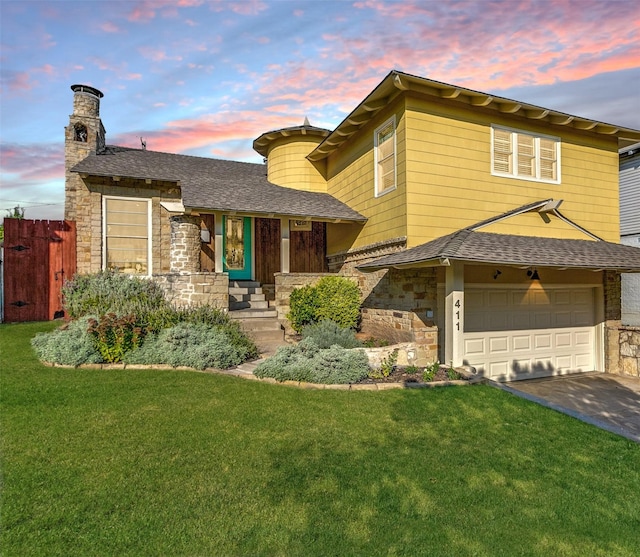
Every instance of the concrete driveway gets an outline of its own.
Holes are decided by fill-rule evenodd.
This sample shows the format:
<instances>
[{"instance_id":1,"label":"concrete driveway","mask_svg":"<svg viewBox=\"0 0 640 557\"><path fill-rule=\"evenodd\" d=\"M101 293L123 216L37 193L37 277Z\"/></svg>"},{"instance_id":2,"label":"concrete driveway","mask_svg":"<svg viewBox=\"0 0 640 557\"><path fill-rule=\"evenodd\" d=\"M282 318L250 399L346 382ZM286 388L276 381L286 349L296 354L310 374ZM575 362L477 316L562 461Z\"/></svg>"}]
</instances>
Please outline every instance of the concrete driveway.
<instances>
[{"instance_id":1,"label":"concrete driveway","mask_svg":"<svg viewBox=\"0 0 640 557\"><path fill-rule=\"evenodd\" d=\"M599 373L595 373L517 381L495 385L505 390L522 397L544 405L606 430L623 436L640 444L640 378Z\"/></svg>"}]
</instances>

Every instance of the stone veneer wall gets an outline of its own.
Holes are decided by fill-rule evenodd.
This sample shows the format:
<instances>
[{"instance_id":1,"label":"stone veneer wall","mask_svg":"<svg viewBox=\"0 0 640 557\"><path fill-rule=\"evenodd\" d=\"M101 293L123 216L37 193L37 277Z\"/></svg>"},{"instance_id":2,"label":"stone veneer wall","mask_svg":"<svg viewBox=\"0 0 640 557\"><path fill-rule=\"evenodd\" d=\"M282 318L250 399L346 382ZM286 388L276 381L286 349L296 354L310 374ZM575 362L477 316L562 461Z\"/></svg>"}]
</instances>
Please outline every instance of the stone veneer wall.
<instances>
[{"instance_id":1,"label":"stone veneer wall","mask_svg":"<svg viewBox=\"0 0 640 557\"><path fill-rule=\"evenodd\" d=\"M427 349L427 357L432 361L437 359L438 339L438 331L435 322L435 313L437 309L437 293L436 270L431 268L399 270L394 269L377 271L372 273L362 273L356 267L361 264L404 249L406 245L406 238L397 238L392 240L334 255L329 260L329 268L357 278L363 295L363 303L361 331L376 338L383 338L393 342L415 342Z\"/></svg>"},{"instance_id":2,"label":"stone veneer wall","mask_svg":"<svg viewBox=\"0 0 640 557\"><path fill-rule=\"evenodd\" d=\"M629 375L635 377L640 377L640 327L621 326L619 330L618 339L618 369L617 373L621 375Z\"/></svg>"},{"instance_id":3,"label":"stone veneer wall","mask_svg":"<svg viewBox=\"0 0 640 557\"><path fill-rule=\"evenodd\" d=\"M206 304L227 311L229 306L229 282L228 273L216 273L205 272L201 273L173 273L154 275L153 279L162 287L168 300L180 307L197 306Z\"/></svg>"},{"instance_id":4,"label":"stone veneer wall","mask_svg":"<svg viewBox=\"0 0 640 557\"><path fill-rule=\"evenodd\" d=\"M606 271L604 275L605 321L605 371L613 374L626 375L640 377L640 327L623 326L621 320L621 273Z\"/></svg>"},{"instance_id":5,"label":"stone veneer wall","mask_svg":"<svg viewBox=\"0 0 640 557\"><path fill-rule=\"evenodd\" d=\"M199 218L187 215L177 215L170 218L171 234L170 261L170 269L172 273L199 273L201 269L200 266L200 259L201 243Z\"/></svg>"},{"instance_id":6,"label":"stone veneer wall","mask_svg":"<svg viewBox=\"0 0 640 557\"><path fill-rule=\"evenodd\" d=\"M329 267L333 274L338 273L355 281L359 286L363 300L361 332L376 338L386 339L394 343L413 342L420 346L421 359L431 362L437 359L438 347L438 330L434 322L437 300L436 269L426 269L377 271L373 273L363 273L355 269L357 265L404 249L406 241L403 237L390 241L330 256ZM276 298L275 302L279 318L287 334L293 334L285 315L289 310L289 297L292 290L307 285L314 285L324 274L276 274Z\"/></svg>"}]
</instances>

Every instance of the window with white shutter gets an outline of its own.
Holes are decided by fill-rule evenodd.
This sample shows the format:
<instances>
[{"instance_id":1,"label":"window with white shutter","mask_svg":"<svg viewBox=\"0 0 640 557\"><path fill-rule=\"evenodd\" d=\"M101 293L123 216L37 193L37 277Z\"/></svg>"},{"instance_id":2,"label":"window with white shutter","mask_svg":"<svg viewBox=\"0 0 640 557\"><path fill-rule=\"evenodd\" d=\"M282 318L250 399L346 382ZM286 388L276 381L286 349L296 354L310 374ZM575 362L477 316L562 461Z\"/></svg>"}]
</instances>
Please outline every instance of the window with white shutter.
<instances>
[{"instance_id":1,"label":"window with white shutter","mask_svg":"<svg viewBox=\"0 0 640 557\"><path fill-rule=\"evenodd\" d=\"M505 176L543 182L560 183L559 167L560 151L560 139L549 136L541 136L517 130L492 126L492 173L496 175Z\"/></svg>"},{"instance_id":2,"label":"window with white shutter","mask_svg":"<svg viewBox=\"0 0 640 557\"><path fill-rule=\"evenodd\" d=\"M396 185L396 151L395 128L395 117L393 117L375 130L374 135L375 167L375 193L376 197L395 189Z\"/></svg>"}]
</instances>

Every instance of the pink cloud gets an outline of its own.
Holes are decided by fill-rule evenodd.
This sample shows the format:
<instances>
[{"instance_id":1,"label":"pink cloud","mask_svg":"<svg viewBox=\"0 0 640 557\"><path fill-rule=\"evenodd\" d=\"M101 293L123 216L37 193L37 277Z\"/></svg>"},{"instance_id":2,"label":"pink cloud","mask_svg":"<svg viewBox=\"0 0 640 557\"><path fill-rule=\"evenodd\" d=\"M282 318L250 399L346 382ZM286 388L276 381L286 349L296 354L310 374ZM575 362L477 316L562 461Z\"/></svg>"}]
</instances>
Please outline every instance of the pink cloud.
<instances>
[{"instance_id":1,"label":"pink cloud","mask_svg":"<svg viewBox=\"0 0 640 557\"><path fill-rule=\"evenodd\" d=\"M141 47L137 50L143 57L151 60L155 62L160 62L170 60L181 61L183 56L171 56L167 55L166 51L149 47Z\"/></svg>"},{"instance_id":2,"label":"pink cloud","mask_svg":"<svg viewBox=\"0 0 640 557\"><path fill-rule=\"evenodd\" d=\"M237 14L242 15L256 15L262 11L266 10L268 7L266 3L260 0L245 0L241 2L230 2L226 3L227 8L231 11Z\"/></svg>"},{"instance_id":3,"label":"pink cloud","mask_svg":"<svg viewBox=\"0 0 640 557\"><path fill-rule=\"evenodd\" d=\"M120 32L120 30L114 23L110 22L106 22L102 24L101 23L100 28L101 30L107 33L116 33Z\"/></svg>"},{"instance_id":4,"label":"pink cloud","mask_svg":"<svg viewBox=\"0 0 640 557\"><path fill-rule=\"evenodd\" d=\"M56 73L54 67L50 64L46 64L39 68L35 68L31 71L37 71L45 74L50 76L55 74Z\"/></svg>"},{"instance_id":5,"label":"pink cloud","mask_svg":"<svg viewBox=\"0 0 640 557\"><path fill-rule=\"evenodd\" d=\"M613 12L607 4L585 0L581 3L517 2L386 2L379 0L362 0L353 5L357 8L376 12L377 16L366 18L357 30L349 28L342 32L327 32L322 36L324 43L318 50L318 57L306 63L305 72L299 80L307 84L306 95L315 90L317 82L312 70L327 76L325 88L332 87L334 61L339 61L345 70L340 73L340 79L367 80L375 75L376 81L393 68L443 81L491 91L527 84L543 84L581 79L603 72L637 67L640 56L640 12L630 3L619 3ZM279 82L298 92L298 68L289 68ZM268 83L269 75L265 75L263 92L276 92L279 86ZM347 95L352 87L341 87Z\"/></svg>"},{"instance_id":6,"label":"pink cloud","mask_svg":"<svg viewBox=\"0 0 640 557\"><path fill-rule=\"evenodd\" d=\"M176 120L167 123L164 129L155 131L137 131L118 135L115 139L116 144L135 147L139 146L139 136L146 138L148 150L179 153L203 148L220 149L220 144L230 141L239 141L245 145L250 145L255 138L267 131L293 125L290 115L275 116L256 109L256 111L237 111L206 115L200 118Z\"/></svg>"},{"instance_id":7,"label":"pink cloud","mask_svg":"<svg viewBox=\"0 0 640 557\"><path fill-rule=\"evenodd\" d=\"M25 145L5 144L0 147L2 158L2 172L16 177L12 178L17 181L44 180L52 180L64 178L64 151L62 144L31 144Z\"/></svg>"},{"instance_id":8,"label":"pink cloud","mask_svg":"<svg viewBox=\"0 0 640 557\"><path fill-rule=\"evenodd\" d=\"M29 72L16 72L3 78L3 90L6 86L9 92L14 93L29 91L38 85L38 82L32 81Z\"/></svg>"}]
</instances>

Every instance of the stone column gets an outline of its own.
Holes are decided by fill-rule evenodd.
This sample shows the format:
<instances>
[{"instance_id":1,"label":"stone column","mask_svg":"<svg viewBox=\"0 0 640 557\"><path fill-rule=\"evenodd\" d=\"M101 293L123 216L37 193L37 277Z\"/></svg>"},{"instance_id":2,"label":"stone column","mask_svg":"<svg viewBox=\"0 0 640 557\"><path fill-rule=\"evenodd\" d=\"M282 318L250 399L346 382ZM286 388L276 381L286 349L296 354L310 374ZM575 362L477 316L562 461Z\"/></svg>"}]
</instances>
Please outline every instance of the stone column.
<instances>
[{"instance_id":1,"label":"stone column","mask_svg":"<svg viewBox=\"0 0 640 557\"><path fill-rule=\"evenodd\" d=\"M183 274L200 272L200 258L201 244L199 218L187 215L171 216L170 272L175 273L179 273Z\"/></svg>"},{"instance_id":2,"label":"stone column","mask_svg":"<svg viewBox=\"0 0 640 557\"><path fill-rule=\"evenodd\" d=\"M464 352L463 342L464 324L464 265L457 261L453 261L450 266L446 267L445 300L445 359L447 364L451 364L455 367L462 365Z\"/></svg>"}]
</instances>

